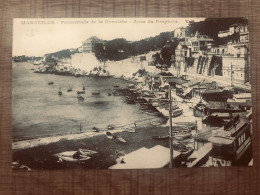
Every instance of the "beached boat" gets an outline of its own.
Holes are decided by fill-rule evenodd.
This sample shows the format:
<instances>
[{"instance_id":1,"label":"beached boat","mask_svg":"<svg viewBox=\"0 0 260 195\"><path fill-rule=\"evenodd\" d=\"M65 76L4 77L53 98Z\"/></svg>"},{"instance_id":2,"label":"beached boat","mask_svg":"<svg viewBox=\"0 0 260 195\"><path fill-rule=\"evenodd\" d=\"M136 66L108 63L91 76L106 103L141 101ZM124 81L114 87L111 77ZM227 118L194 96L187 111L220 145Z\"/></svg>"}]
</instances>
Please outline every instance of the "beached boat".
<instances>
[{"instance_id":1,"label":"beached boat","mask_svg":"<svg viewBox=\"0 0 260 195\"><path fill-rule=\"evenodd\" d=\"M116 139L121 143L126 144L126 140L121 137L117 137Z\"/></svg>"},{"instance_id":2,"label":"beached boat","mask_svg":"<svg viewBox=\"0 0 260 195\"><path fill-rule=\"evenodd\" d=\"M96 96L99 95L100 95L100 91L96 90L94 91L92 91L92 95Z\"/></svg>"},{"instance_id":3,"label":"beached boat","mask_svg":"<svg viewBox=\"0 0 260 195\"><path fill-rule=\"evenodd\" d=\"M79 156L79 158L77 158L66 156L61 156L60 159L61 157L62 161L71 162L80 162L85 161L90 159L90 157L88 156Z\"/></svg>"},{"instance_id":4,"label":"beached boat","mask_svg":"<svg viewBox=\"0 0 260 195\"><path fill-rule=\"evenodd\" d=\"M99 132L100 130L98 128L94 127L92 128L93 132Z\"/></svg>"},{"instance_id":5,"label":"beached boat","mask_svg":"<svg viewBox=\"0 0 260 195\"><path fill-rule=\"evenodd\" d=\"M124 152L116 150L115 153L117 157L121 157L126 155Z\"/></svg>"},{"instance_id":6,"label":"beached boat","mask_svg":"<svg viewBox=\"0 0 260 195\"><path fill-rule=\"evenodd\" d=\"M133 133L136 133L136 130L133 128L127 127L129 128L125 128L125 132L126 131Z\"/></svg>"},{"instance_id":7,"label":"beached boat","mask_svg":"<svg viewBox=\"0 0 260 195\"><path fill-rule=\"evenodd\" d=\"M181 115L182 115L183 111L182 109L177 109L179 110L174 110L172 113L172 117L177 117Z\"/></svg>"},{"instance_id":8,"label":"beached boat","mask_svg":"<svg viewBox=\"0 0 260 195\"><path fill-rule=\"evenodd\" d=\"M169 135L165 135L163 136L152 136L153 139L158 140L165 140L169 139Z\"/></svg>"},{"instance_id":9,"label":"beached boat","mask_svg":"<svg viewBox=\"0 0 260 195\"><path fill-rule=\"evenodd\" d=\"M108 125L108 130L113 130L114 128L114 126L110 125Z\"/></svg>"},{"instance_id":10,"label":"beached boat","mask_svg":"<svg viewBox=\"0 0 260 195\"><path fill-rule=\"evenodd\" d=\"M49 82L48 85L53 85L55 83L53 82Z\"/></svg>"},{"instance_id":11,"label":"beached boat","mask_svg":"<svg viewBox=\"0 0 260 195\"><path fill-rule=\"evenodd\" d=\"M87 156L91 156L97 154L98 152L91 150L79 148L79 151L81 155Z\"/></svg>"},{"instance_id":12,"label":"beached boat","mask_svg":"<svg viewBox=\"0 0 260 195\"><path fill-rule=\"evenodd\" d=\"M53 155L56 156L60 159L59 160L58 162L64 162L62 161L71 162L80 162L85 161L90 159L90 157L86 155L83 155L79 152L81 151L68 151L60 153Z\"/></svg>"},{"instance_id":13,"label":"beached boat","mask_svg":"<svg viewBox=\"0 0 260 195\"><path fill-rule=\"evenodd\" d=\"M85 93L84 89L83 91L77 91L77 94L85 94Z\"/></svg>"},{"instance_id":14,"label":"beached boat","mask_svg":"<svg viewBox=\"0 0 260 195\"><path fill-rule=\"evenodd\" d=\"M110 133L112 132L107 131L106 134L107 138L112 139L116 138L115 137L114 134Z\"/></svg>"},{"instance_id":15,"label":"beached boat","mask_svg":"<svg viewBox=\"0 0 260 195\"><path fill-rule=\"evenodd\" d=\"M182 131L184 132L178 132L173 134L173 137L177 139L178 140L186 139L190 138L192 134L190 132L186 132Z\"/></svg>"},{"instance_id":16,"label":"beached boat","mask_svg":"<svg viewBox=\"0 0 260 195\"><path fill-rule=\"evenodd\" d=\"M160 125L160 122L152 121L151 120L151 125L158 126Z\"/></svg>"}]
</instances>

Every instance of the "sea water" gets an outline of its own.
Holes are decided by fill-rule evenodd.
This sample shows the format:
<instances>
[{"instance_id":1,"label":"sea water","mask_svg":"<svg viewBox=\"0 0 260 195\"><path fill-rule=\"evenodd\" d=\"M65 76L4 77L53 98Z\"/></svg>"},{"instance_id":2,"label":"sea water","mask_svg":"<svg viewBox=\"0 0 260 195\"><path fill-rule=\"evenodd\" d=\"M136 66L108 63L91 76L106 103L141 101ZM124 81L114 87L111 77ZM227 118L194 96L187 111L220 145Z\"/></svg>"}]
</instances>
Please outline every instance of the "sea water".
<instances>
[{"instance_id":1,"label":"sea water","mask_svg":"<svg viewBox=\"0 0 260 195\"><path fill-rule=\"evenodd\" d=\"M90 131L94 126L105 130L109 124L113 125L117 128L124 128L130 126L134 126L134 123L141 126L155 118L156 117L144 114L139 108L138 104L132 105L124 103L124 97L120 96L109 96L108 93L111 93L115 85L119 85L121 88L125 88L129 83L121 79L100 77L79 77L48 74L43 74L35 73L31 70L38 67L29 63L13 63L13 102L12 107L13 121L13 139L20 139L59 135ZM76 92L82 90L83 86L85 87L85 94L80 95L84 97L84 101L78 101ZM92 95L92 91L100 90L101 94L96 96ZM58 95L59 88L62 92L62 96ZM66 92L71 87L73 92ZM49 85L48 82L53 82L53 85Z\"/></svg>"}]
</instances>

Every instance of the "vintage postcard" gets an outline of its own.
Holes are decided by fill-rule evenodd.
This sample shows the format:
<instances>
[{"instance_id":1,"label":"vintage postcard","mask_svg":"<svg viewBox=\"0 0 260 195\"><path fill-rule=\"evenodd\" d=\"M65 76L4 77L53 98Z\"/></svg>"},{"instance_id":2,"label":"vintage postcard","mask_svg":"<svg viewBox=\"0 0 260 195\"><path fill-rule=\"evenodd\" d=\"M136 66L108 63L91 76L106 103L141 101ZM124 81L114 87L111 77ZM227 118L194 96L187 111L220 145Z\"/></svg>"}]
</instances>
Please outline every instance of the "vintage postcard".
<instances>
[{"instance_id":1,"label":"vintage postcard","mask_svg":"<svg viewBox=\"0 0 260 195\"><path fill-rule=\"evenodd\" d=\"M252 113L250 63L250 53L248 23L247 18L70 18L55 18L36 19L18 18L13 20L13 43L12 68L13 76L12 111L13 141L12 145L13 155L12 170L81 169L137 169L146 168L236 166L252 166Z\"/></svg>"}]
</instances>

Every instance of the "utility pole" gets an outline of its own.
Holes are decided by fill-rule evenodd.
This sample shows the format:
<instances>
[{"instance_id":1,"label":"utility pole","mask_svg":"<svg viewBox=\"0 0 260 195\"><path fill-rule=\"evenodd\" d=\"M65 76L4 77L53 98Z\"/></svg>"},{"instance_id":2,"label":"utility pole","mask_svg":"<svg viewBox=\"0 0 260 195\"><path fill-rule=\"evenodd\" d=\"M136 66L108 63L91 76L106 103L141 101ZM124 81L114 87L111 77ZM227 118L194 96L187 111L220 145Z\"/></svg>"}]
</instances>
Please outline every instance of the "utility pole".
<instances>
[{"instance_id":1,"label":"utility pole","mask_svg":"<svg viewBox=\"0 0 260 195\"><path fill-rule=\"evenodd\" d=\"M172 106L171 91L171 87L169 84L169 114L170 130L170 134L169 138L170 146L170 161L169 168L172 168L173 164L173 151L172 136Z\"/></svg>"},{"instance_id":2,"label":"utility pole","mask_svg":"<svg viewBox=\"0 0 260 195\"><path fill-rule=\"evenodd\" d=\"M231 86L232 88L233 78L233 65L231 61Z\"/></svg>"}]
</instances>

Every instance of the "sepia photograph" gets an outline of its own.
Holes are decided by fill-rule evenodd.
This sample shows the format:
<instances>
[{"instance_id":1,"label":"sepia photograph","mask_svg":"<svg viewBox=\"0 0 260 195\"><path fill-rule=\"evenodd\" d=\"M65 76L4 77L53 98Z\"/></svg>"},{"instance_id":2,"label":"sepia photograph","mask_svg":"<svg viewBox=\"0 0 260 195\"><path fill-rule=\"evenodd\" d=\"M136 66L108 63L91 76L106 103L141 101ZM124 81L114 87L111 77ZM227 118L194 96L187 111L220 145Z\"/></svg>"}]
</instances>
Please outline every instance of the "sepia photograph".
<instances>
[{"instance_id":1,"label":"sepia photograph","mask_svg":"<svg viewBox=\"0 0 260 195\"><path fill-rule=\"evenodd\" d=\"M252 107L248 18L34 18L14 18L13 23L12 75L12 152L12 169L17 171L81 169L140 169L210 167L253 166L252 149Z\"/></svg>"}]
</instances>

